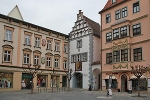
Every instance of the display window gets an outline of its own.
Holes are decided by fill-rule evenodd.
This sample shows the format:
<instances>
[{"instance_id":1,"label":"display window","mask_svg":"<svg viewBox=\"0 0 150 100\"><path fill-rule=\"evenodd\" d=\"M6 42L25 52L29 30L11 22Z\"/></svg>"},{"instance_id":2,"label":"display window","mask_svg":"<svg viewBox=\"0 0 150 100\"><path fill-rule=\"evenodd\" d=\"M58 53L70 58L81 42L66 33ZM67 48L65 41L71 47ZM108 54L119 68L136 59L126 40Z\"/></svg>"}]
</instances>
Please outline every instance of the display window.
<instances>
[{"instance_id":1,"label":"display window","mask_svg":"<svg viewBox=\"0 0 150 100\"><path fill-rule=\"evenodd\" d=\"M47 84L47 76L45 75L38 75L37 78L37 87L46 87L47 86L46 82Z\"/></svg>"},{"instance_id":2,"label":"display window","mask_svg":"<svg viewBox=\"0 0 150 100\"><path fill-rule=\"evenodd\" d=\"M13 73L4 72L0 72L0 88L12 88L13 86L12 87L13 79Z\"/></svg>"}]
</instances>

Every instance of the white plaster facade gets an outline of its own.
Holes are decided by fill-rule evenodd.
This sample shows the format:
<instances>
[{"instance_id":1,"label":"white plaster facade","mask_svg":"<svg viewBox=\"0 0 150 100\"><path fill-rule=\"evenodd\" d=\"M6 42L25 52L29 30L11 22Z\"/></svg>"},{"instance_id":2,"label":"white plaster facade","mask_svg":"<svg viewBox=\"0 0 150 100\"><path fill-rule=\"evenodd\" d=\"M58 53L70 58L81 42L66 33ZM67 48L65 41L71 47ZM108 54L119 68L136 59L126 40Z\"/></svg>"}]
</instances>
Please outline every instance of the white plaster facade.
<instances>
[{"instance_id":1,"label":"white plaster facade","mask_svg":"<svg viewBox=\"0 0 150 100\"><path fill-rule=\"evenodd\" d=\"M100 40L100 35L99 37L100 28L99 24L95 22L83 15L83 11L82 13L80 9L79 12L79 14L77 14L77 21L76 21L74 26L69 34L69 68L73 69L75 72L75 73L71 80L70 84L71 88L79 88L88 89L90 84L93 85L93 78L92 63L98 61L100 61L100 54L99 56L100 48L100 44L99 46ZM82 67L81 70L76 70L77 64L79 62L80 62ZM81 44L82 46L78 48L78 41L80 41L81 39ZM86 56L86 60L84 60L84 56L82 56L85 52ZM78 60L78 55L81 55L81 57L80 60ZM99 68L97 69L100 69L100 67L98 64Z\"/></svg>"}]
</instances>

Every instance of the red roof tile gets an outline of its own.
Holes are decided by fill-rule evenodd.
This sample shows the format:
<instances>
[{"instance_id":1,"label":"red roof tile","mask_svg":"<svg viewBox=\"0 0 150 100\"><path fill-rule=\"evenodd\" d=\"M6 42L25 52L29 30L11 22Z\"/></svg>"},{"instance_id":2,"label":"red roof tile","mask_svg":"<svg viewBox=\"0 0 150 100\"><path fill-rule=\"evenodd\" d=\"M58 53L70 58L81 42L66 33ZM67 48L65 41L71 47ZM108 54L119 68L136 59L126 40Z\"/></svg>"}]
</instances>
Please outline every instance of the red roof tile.
<instances>
[{"instance_id":1,"label":"red roof tile","mask_svg":"<svg viewBox=\"0 0 150 100\"><path fill-rule=\"evenodd\" d=\"M122 2L123 2L128 0L116 0L116 2L112 4L112 0L108 0L106 4L103 9L98 13L100 13L105 10L118 4Z\"/></svg>"}]
</instances>

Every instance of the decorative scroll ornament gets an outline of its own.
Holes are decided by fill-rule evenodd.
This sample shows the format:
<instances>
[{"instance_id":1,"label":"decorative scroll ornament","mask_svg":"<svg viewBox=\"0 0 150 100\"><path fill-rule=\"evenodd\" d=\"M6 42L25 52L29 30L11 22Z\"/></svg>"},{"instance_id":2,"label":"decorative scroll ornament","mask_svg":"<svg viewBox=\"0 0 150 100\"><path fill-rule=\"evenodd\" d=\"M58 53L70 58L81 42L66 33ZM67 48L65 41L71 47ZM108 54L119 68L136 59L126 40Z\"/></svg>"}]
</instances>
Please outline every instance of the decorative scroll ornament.
<instances>
[{"instance_id":1,"label":"decorative scroll ornament","mask_svg":"<svg viewBox=\"0 0 150 100\"><path fill-rule=\"evenodd\" d=\"M128 63L124 66L121 65L121 63L118 67L113 65L113 69L120 69L127 68L128 70Z\"/></svg>"},{"instance_id":2,"label":"decorative scroll ornament","mask_svg":"<svg viewBox=\"0 0 150 100\"><path fill-rule=\"evenodd\" d=\"M113 50L119 50L129 48L129 45L127 44L124 45L116 46L113 47Z\"/></svg>"},{"instance_id":3,"label":"decorative scroll ornament","mask_svg":"<svg viewBox=\"0 0 150 100\"><path fill-rule=\"evenodd\" d=\"M116 46L126 44L128 43L128 39L127 39L124 41L119 40L117 43L113 42L113 46Z\"/></svg>"}]
</instances>

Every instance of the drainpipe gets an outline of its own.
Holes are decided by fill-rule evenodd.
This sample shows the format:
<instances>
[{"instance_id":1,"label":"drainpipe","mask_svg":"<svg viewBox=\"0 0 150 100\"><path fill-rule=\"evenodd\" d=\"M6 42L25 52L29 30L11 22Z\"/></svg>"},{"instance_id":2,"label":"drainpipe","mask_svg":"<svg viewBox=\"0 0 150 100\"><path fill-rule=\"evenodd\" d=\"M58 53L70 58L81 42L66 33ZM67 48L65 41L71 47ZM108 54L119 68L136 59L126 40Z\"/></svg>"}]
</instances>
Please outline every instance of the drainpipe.
<instances>
[{"instance_id":1,"label":"drainpipe","mask_svg":"<svg viewBox=\"0 0 150 100\"><path fill-rule=\"evenodd\" d=\"M100 46L101 47L100 50L101 55L100 53L101 57L100 55L100 61L101 65L100 68L101 66L100 75L100 89L102 92L102 16L100 15L103 15L99 13L101 18L101 22L100 31L100 42L101 40Z\"/></svg>"}]
</instances>

